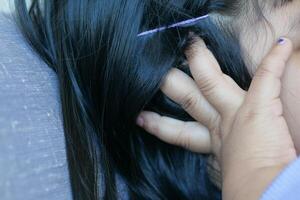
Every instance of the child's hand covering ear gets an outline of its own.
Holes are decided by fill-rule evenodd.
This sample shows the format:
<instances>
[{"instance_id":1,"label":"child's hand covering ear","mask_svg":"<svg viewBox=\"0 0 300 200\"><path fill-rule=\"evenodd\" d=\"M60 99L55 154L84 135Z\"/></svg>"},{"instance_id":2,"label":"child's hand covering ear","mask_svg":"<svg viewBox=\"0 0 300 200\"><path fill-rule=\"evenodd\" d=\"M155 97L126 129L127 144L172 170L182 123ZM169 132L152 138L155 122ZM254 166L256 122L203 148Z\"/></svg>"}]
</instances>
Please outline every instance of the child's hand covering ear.
<instances>
[{"instance_id":1,"label":"child's hand covering ear","mask_svg":"<svg viewBox=\"0 0 300 200\"><path fill-rule=\"evenodd\" d=\"M152 112L142 112L137 120L137 124L152 134L164 141L172 144L181 146L195 152L215 154L222 170L223 186L223 199L257 199L280 171L289 163L296 158L296 152L285 120L283 116L282 104L280 99L281 83L280 79L292 50L291 40L281 38L264 60L257 70L248 92L243 91L229 76L223 74L215 58L207 48L202 40L198 39L186 54L194 80L178 69L172 69L166 78L161 88L166 95L179 104L197 121L193 122L186 122L162 116Z\"/></svg>"}]
</instances>

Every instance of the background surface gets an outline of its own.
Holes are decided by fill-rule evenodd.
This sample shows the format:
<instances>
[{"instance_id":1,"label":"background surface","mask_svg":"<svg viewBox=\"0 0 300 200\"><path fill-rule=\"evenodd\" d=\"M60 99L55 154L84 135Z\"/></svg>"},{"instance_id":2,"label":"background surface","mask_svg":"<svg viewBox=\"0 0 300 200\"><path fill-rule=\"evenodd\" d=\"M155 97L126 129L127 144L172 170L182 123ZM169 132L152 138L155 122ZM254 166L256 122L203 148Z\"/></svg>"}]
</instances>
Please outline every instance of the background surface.
<instances>
[{"instance_id":1,"label":"background surface","mask_svg":"<svg viewBox=\"0 0 300 200\"><path fill-rule=\"evenodd\" d=\"M13 2L13 0L0 0L0 11L9 12L10 8L9 10L9 3Z\"/></svg>"}]
</instances>

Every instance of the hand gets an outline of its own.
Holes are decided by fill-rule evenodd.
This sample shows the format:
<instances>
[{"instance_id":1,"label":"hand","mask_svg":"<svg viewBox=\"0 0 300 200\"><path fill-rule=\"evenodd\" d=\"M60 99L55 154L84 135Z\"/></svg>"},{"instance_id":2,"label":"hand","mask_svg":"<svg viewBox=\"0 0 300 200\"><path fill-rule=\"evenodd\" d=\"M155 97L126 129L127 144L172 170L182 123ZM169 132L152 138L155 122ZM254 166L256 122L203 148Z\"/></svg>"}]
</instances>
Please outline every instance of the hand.
<instances>
[{"instance_id":1,"label":"hand","mask_svg":"<svg viewBox=\"0 0 300 200\"><path fill-rule=\"evenodd\" d=\"M282 105L279 97L281 86L280 79L292 50L292 44L288 39L284 39L281 43L276 45L262 63L258 69L247 94L243 91L227 76L222 73L219 66L202 41L197 42L188 54L188 60L195 82L180 71L174 70L169 74L162 88L163 92L176 102L183 106L198 122L184 122L161 116L150 112L142 113L138 121L141 126L164 141L179 145L198 152L209 152L210 150L217 155L218 160L221 165L223 176L223 191L224 199L238 199L242 198L256 199L277 174L290 162L296 158L295 148L291 139L287 125L282 115Z\"/></svg>"},{"instance_id":2,"label":"hand","mask_svg":"<svg viewBox=\"0 0 300 200\"><path fill-rule=\"evenodd\" d=\"M161 87L161 89L166 95L185 109L196 121L185 122L156 114L156 113L145 111L140 114L137 123L149 132L166 142L183 147L195 152L202 153L213 153L219 157L220 153L222 131L229 129L236 113L243 101L245 96L245 91L239 88L229 76L223 74L216 60L211 52L206 47L202 40L198 40L187 53L188 60L191 71L195 81L183 72L177 69L172 69L166 77ZM216 110L220 107L220 111Z\"/></svg>"},{"instance_id":3,"label":"hand","mask_svg":"<svg viewBox=\"0 0 300 200\"><path fill-rule=\"evenodd\" d=\"M238 199L238 197L246 196L250 199L258 199L261 194L272 181L290 162L296 158L296 151L286 122L283 116L283 110L280 98L281 84L281 78L292 50L292 45L289 39L282 39L272 50L259 67L254 77L249 90L242 105L238 111L230 131L224 138L222 142L222 156L223 190L225 199Z\"/></svg>"}]
</instances>

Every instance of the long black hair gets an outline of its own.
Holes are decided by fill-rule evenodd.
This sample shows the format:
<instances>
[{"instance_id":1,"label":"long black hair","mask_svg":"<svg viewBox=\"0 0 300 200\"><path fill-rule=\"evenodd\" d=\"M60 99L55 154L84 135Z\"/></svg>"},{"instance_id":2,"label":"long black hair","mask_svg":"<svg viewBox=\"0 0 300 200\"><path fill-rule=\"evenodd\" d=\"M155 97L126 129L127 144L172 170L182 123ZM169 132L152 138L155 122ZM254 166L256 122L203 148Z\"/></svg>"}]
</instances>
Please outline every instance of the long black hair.
<instances>
[{"instance_id":1,"label":"long black hair","mask_svg":"<svg viewBox=\"0 0 300 200\"><path fill-rule=\"evenodd\" d=\"M141 109L152 110L162 114L184 120L191 120L190 116L177 105L161 93L159 87L170 68L177 67L189 74L185 62L184 50L192 42L191 31L203 39L219 61L224 72L232 77L242 88L247 88L250 82L250 77L241 56L238 40L231 34L220 27L210 18L205 19L192 26L171 29L141 37L136 37L140 32L205 14L212 13L233 14L237 4L235 0L46 0L42 1L34 0L26 4L26 0L15 0L16 18L22 33L33 48L57 74L59 80L67 154L73 197L77 200L94 200L102 198L112 200L117 198L116 174L120 175L128 189L130 199L146 199L150 200L171 199L215 199L217 194L206 176L206 156L193 153L186 150L163 143L135 125L135 120Z\"/></svg>"}]
</instances>

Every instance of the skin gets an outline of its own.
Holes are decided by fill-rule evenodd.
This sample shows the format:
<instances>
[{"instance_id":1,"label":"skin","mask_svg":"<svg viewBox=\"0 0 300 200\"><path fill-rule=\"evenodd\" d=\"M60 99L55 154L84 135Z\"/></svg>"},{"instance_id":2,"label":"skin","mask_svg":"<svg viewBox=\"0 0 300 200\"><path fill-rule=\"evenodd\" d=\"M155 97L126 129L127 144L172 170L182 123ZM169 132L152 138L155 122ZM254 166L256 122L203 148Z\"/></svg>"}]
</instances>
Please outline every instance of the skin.
<instances>
[{"instance_id":1,"label":"skin","mask_svg":"<svg viewBox=\"0 0 300 200\"><path fill-rule=\"evenodd\" d=\"M279 37L284 36L290 38L293 44L293 51L291 56L288 61L286 69L283 76L282 84L284 89L281 95L284 109L284 117L286 118L298 155L300 152L300 135L297 130L300 130L300 87L298 87L300 84L300 24L300 1L294 0L283 5L274 7L274 2L279 2L279 0L270 0L269 3L260 4L264 19L258 18L255 10L254 12L250 5L245 6L242 10L242 15L235 16L232 18L226 18L226 24L230 24L233 30L239 37L245 62L246 61L248 69L253 76L257 68L273 45ZM216 20L220 20L220 16L212 16ZM196 151L206 153L205 151ZM202 146L206 149L205 145Z\"/></svg>"},{"instance_id":2,"label":"skin","mask_svg":"<svg viewBox=\"0 0 300 200\"><path fill-rule=\"evenodd\" d=\"M288 62L287 68L285 72L282 80L283 82L283 90L281 94L281 96L283 103L284 111L284 115L286 119L297 151L297 155L299 155L300 151L300 136L299 132L300 128L300 86L299 88L300 82L300 52L294 52L292 56Z\"/></svg>"},{"instance_id":3,"label":"skin","mask_svg":"<svg viewBox=\"0 0 300 200\"><path fill-rule=\"evenodd\" d=\"M300 130L300 86L300 60L300 1L296 0L290 1L283 5L279 4L280 0L271 0L266 3L266 1L260 1L260 8L265 19L258 18L255 9L253 9L251 5L246 5L242 10L241 14L232 18L226 18L224 24L230 26L238 36L241 44L243 54L249 70L251 74L254 74L258 66L276 41L281 36L285 36L291 39L293 46L292 54L287 63L287 66L283 76L282 85L284 89L281 94L284 110L284 117L286 118L298 155L300 152L300 135L297 130ZM196 149L197 152L207 153L207 149L205 141L203 141L203 149ZM216 20L220 20L221 16L212 16ZM274 7L275 2L278 6ZM230 100L234 101L234 97Z\"/></svg>"},{"instance_id":4,"label":"skin","mask_svg":"<svg viewBox=\"0 0 300 200\"><path fill-rule=\"evenodd\" d=\"M284 89L281 95L284 108L284 116L286 119L292 135L298 156L300 152L300 135L298 130L300 130L300 87L298 87L300 84L300 26L300 1L294 0L281 6L274 7L272 3L264 4L264 8L261 7L265 20L255 20L255 18L252 11L243 17L234 24L234 27L239 27L239 36L241 45L243 50L244 58L247 62L247 66L251 74L254 74L259 64L277 39L282 36L290 38L294 46L292 54L288 62L283 78L283 87Z\"/></svg>"},{"instance_id":5,"label":"skin","mask_svg":"<svg viewBox=\"0 0 300 200\"><path fill-rule=\"evenodd\" d=\"M247 66L250 72L250 73L254 74L257 68L263 59L270 50L278 38L284 36L290 38L293 43L294 47L294 52L299 51L300 45L300 0L294 0L285 4L274 7L273 0L269 0L267 1L263 0L264 4L260 3L260 9L262 13L263 17L257 17L258 13L249 7L249 11L245 14L243 10L240 16L231 18L231 23L235 32L239 38L244 56L244 60L247 62Z\"/></svg>"},{"instance_id":6,"label":"skin","mask_svg":"<svg viewBox=\"0 0 300 200\"><path fill-rule=\"evenodd\" d=\"M191 53L187 52L188 61L194 80L178 69L173 69L168 75L162 87L162 91L174 101L181 105L198 122L185 122L162 116L152 112L144 112L137 118L137 124L164 141L187 148L193 151L211 151L216 155L221 167L223 180L222 187L223 199L258 199L262 193L278 174L292 161L296 158L296 152L283 112L282 102L280 98L282 82L281 78L293 48L290 40L286 39L276 45L268 55L263 59L262 63L258 68L251 84L250 89L246 92L239 88L231 78L221 72L220 68L212 54L206 47L202 40L195 43ZM199 116L200 110L203 115ZM205 149L203 145L206 141Z\"/></svg>"},{"instance_id":7,"label":"skin","mask_svg":"<svg viewBox=\"0 0 300 200\"><path fill-rule=\"evenodd\" d=\"M300 128L300 78L300 54L299 50L300 44L299 38L300 6L300 1L294 1L276 8L270 12L270 7L264 7L263 13L271 28L261 28L266 26L264 21L248 20L248 26L245 26L245 18L233 23L233 27L243 27L238 30L244 56L247 62L249 71L254 75L254 80L249 91L241 91L229 77L217 78L221 75L218 65L207 50L198 51L198 59L190 59L189 62L195 82L190 80L178 71L171 71L162 87L163 92L180 105L198 121L196 122L183 122L165 117L149 112L143 112L136 122L150 133L171 144L179 145L194 151L202 153L214 153L221 166L223 182L223 191L224 199L239 199L246 196L250 199L257 199L266 187L289 162L296 158L296 150L299 154L300 144L300 135L296 133ZM264 58L279 36L285 36L290 37L294 47L292 48L289 41L280 47L276 45L270 54ZM200 56L208 59L199 61ZM265 97L257 101L257 96ZM208 71L214 66L215 71ZM198 48L204 45L199 42ZM205 111L206 115L198 116ZM247 134L240 134L241 130ZM273 84L270 80L273 75ZM196 54L190 52L186 55ZM249 31L250 28L257 32ZM280 93L280 87L284 88ZM252 41L256 41L254 46ZM193 58L197 56L189 56Z\"/></svg>"}]
</instances>

